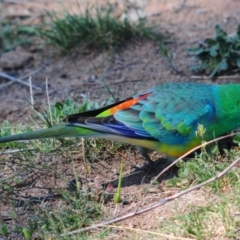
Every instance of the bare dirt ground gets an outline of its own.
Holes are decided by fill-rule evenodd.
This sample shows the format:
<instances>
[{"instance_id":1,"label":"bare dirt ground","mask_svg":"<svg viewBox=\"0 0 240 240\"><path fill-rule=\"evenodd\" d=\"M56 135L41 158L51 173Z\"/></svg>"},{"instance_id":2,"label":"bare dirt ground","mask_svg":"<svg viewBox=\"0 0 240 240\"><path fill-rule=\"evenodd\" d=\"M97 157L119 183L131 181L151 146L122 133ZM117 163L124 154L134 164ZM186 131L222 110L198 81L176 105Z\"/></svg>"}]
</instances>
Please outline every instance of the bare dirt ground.
<instances>
[{"instance_id":1,"label":"bare dirt ground","mask_svg":"<svg viewBox=\"0 0 240 240\"><path fill-rule=\"evenodd\" d=\"M21 79L27 75L31 75L33 84L41 89L34 91L34 99L42 105L46 107L45 79L48 78L51 103L62 101L68 96L84 94L88 94L92 100L107 99L109 96L101 80L102 76L111 89L120 98L132 95L134 91L140 91L161 83L173 81L188 81L211 82L208 78L193 79L188 67L195 62L192 57L187 55L187 47L197 46L201 40L214 35L216 24L221 24L222 28L229 33L234 33L240 21L240 1L236 0L188 0L184 1L170 0L146 0L145 12L149 19L158 25L160 30L164 33L168 32L172 35L171 39L166 40L167 47L173 55L173 64L182 74L175 74L173 70L166 62L161 54L157 45L149 42L143 42L131 43L115 55L109 55L105 53L91 53L87 55L81 55L77 53L72 56L61 57L57 56L53 57L46 51L36 52L30 49L25 49L30 55L30 60L20 68L6 71L0 64L0 71L9 73ZM7 80L0 78L0 123L7 119L12 123L23 123L28 120L31 107L28 101L29 97L29 88L16 82L6 86ZM158 208L146 213L124 221L121 226L145 229L154 229L158 227L160 221L174 215L176 211L181 212L189 205L204 205L211 196L201 190L198 190L181 199L168 204L163 208ZM159 188L153 197L149 192L147 198L143 193L143 188L148 187L151 179L156 173L147 173L135 174L133 178L125 178L123 184L123 195L129 204L123 206L116 209L111 205L104 206L110 215L118 214L124 211L137 207L137 202L142 198L142 206L154 201L158 198L170 195L174 192L163 192ZM59 4L52 0L19 1L3 1L4 17L8 17L15 14L24 14L28 16L24 21L37 21L44 8L60 9ZM98 167L98 172L91 174L91 179L95 178L98 173L105 181L111 181L116 178L113 171L118 171L119 167L120 157L111 155L103 164L102 168ZM142 165L143 159L137 155L136 150L129 150L127 157L130 163L125 172L129 173L132 165L137 164ZM131 234L119 230L122 234L117 231L108 239L127 239L132 238ZM214 80L215 83L239 82L240 78L236 75ZM81 175L82 167L80 156L76 162L78 175ZM65 6L70 6L75 10L73 1L66 1ZM164 175L165 179L171 177L174 172ZM73 169L65 167L66 174ZM50 179L43 184L51 183ZM97 72L92 63L97 67Z\"/></svg>"}]
</instances>

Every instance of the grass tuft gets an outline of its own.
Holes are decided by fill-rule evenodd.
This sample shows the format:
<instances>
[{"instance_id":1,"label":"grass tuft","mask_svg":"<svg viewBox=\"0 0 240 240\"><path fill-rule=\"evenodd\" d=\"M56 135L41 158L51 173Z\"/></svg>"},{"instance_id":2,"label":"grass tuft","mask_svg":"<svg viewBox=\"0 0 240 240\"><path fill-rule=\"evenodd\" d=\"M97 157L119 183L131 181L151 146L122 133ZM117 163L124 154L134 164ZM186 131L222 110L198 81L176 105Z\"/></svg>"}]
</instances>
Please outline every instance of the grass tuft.
<instances>
[{"instance_id":1,"label":"grass tuft","mask_svg":"<svg viewBox=\"0 0 240 240\"><path fill-rule=\"evenodd\" d=\"M32 44L32 40L28 37L36 34L34 28L30 26L22 26L17 23L13 21L4 21L0 23L0 55L4 53L5 52L10 51L17 47L18 46L28 46Z\"/></svg>"},{"instance_id":2,"label":"grass tuft","mask_svg":"<svg viewBox=\"0 0 240 240\"><path fill-rule=\"evenodd\" d=\"M50 22L43 25L38 31L39 35L47 40L49 44L59 47L64 54L76 48L78 48L83 51L87 50L110 50L124 45L129 42L140 38L145 39L157 40L162 37L156 32L154 27L148 27L147 24L146 18L138 18L138 22L132 23L127 16L122 21L114 13L114 6L109 4L107 8L100 8L98 7L94 14L93 8L88 7L83 14L72 14L67 12L63 18L58 16L55 12L48 12L47 15L50 20Z\"/></svg>"}]
</instances>

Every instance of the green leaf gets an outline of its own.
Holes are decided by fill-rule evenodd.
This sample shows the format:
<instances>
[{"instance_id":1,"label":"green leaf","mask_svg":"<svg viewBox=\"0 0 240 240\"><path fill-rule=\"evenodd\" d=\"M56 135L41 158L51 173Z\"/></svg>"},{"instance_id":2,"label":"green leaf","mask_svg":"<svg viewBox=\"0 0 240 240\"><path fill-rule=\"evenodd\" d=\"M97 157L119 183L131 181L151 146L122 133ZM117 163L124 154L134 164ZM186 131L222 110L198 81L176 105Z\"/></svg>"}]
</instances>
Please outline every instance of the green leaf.
<instances>
[{"instance_id":1,"label":"green leaf","mask_svg":"<svg viewBox=\"0 0 240 240\"><path fill-rule=\"evenodd\" d=\"M120 166L120 170L118 184L117 191L115 195L114 196L114 203L117 204L115 203L120 203L121 199L121 192L122 178L124 163L122 158Z\"/></svg>"},{"instance_id":2,"label":"green leaf","mask_svg":"<svg viewBox=\"0 0 240 240\"><path fill-rule=\"evenodd\" d=\"M61 110L63 109L63 104L60 102L56 102L54 106L56 109Z\"/></svg>"},{"instance_id":3,"label":"green leaf","mask_svg":"<svg viewBox=\"0 0 240 240\"><path fill-rule=\"evenodd\" d=\"M216 45L210 48L210 54L212 57L216 57L218 55L218 51L219 49L218 45Z\"/></svg>"},{"instance_id":4,"label":"green leaf","mask_svg":"<svg viewBox=\"0 0 240 240\"><path fill-rule=\"evenodd\" d=\"M5 237L7 237L8 233L8 230L5 224L0 224L1 234Z\"/></svg>"},{"instance_id":5,"label":"green leaf","mask_svg":"<svg viewBox=\"0 0 240 240\"><path fill-rule=\"evenodd\" d=\"M215 39L208 38L203 41L208 45L211 46L218 43L216 41Z\"/></svg>"},{"instance_id":6,"label":"green leaf","mask_svg":"<svg viewBox=\"0 0 240 240\"><path fill-rule=\"evenodd\" d=\"M189 67L190 71L197 72L199 72L205 70L206 68L205 64L200 64L198 65L194 65Z\"/></svg>"},{"instance_id":7,"label":"green leaf","mask_svg":"<svg viewBox=\"0 0 240 240\"><path fill-rule=\"evenodd\" d=\"M220 25L216 25L215 30L216 28L216 41L218 38L225 39L226 36L227 38L227 33L221 29Z\"/></svg>"},{"instance_id":8,"label":"green leaf","mask_svg":"<svg viewBox=\"0 0 240 240\"><path fill-rule=\"evenodd\" d=\"M240 134L236 135L233 139L233 142L240 145Z\"/></svg>"},{"instance_id":9,"label":"green leaf","mask_svg":"<svg viewBox=\"0 0 240 240\"><path fill-rule=\"evenodd\" d=\"M26 240L30 240L31 238L31 233L30 232L27 228L23 228L22 231L24 236Z\"/></svg>"},{"instance_id":10,"label":"green leaf","mask_svg":"<svg viewBox=\"0 0 240 240\"><path fill-rule=\"evenodd\" d=\"M164 44L162 43L160 43L159 46L159 48L161 52L164 56L167 56L168 55L168 51Z\"/></svg>"},{"instance_id":11,"label":"green leaf","mask_svg":"<svg viewBox=\"0 0 240 240\"><path fill-rule=\"evenodd\" d=\"M20 33L27 34L29 35L33 35L37 34L37 31L35 27L29 26L19 26L17 30L19 34Z\"/></svg>"},{"instance_id":12,"label":"green leaf","mask_svg":"<svg viewBox=\"0 0 240 240\"><path fill-rule=\"evenodd\" d=\"M228 68L228 64L226 60L227 59L223 59L218 65L218 69L221 70L227 70Z\"/></svg>"},{"instance_id":13,"label":"green leaf","mask_svg":"<svg viewBox=\"0 0 240 240\"><path fill-rule=\"evenodd\" d=\"M204 48L190 48L187 50L190 55L198 55L206 51Z\"/></svg>"},{"instance_id":14,"label":"green leaf","mask_svg":"<svg viewBox=\"0 0 240 240\"><path fill-rule=\"evenodd\" d=\"M215 76L219 70L218 64L214 69L209 76L211 78Z\"/></svg>"},{"instance_id":15,"label":"green leaf","mask_svg":"<svg viewBox=\"0 0 240 240\"><path fill-rule=\"evenodd\" d=\"M236 34L240 39L240 25L239 23L237 30L237 34Z\"/></svg>"}]
</instances>

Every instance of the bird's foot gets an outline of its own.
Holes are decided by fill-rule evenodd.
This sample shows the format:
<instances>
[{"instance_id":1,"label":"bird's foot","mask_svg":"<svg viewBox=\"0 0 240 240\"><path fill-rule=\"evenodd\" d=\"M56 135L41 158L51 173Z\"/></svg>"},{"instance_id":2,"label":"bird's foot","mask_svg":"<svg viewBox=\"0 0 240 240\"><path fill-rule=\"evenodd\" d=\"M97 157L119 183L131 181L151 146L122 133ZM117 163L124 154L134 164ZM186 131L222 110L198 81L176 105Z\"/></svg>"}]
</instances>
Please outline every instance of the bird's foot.
<instances>
[{"instance_id":1,"label":"bird's foot","mask_svg":"<svg viewBox=\"0 0 240 240\"><path fill-rule=\"evenodd\" d=\"M171 163L172 162L167 159L163 158L161 158L156 161L152 161L152 160L140 167L136 165L133 166L133 168L137 171L145 171L154 170L159 172L161 171Z\"/></svg>"},{"instance_id":2,"label":"bird's foot","mask_svg":"<svg viewBox=\"0 0 240 240\"><path fill-rule=\"evenodd\" d=\"M167 166L171 163L171 159L165 158L161 158L156 161L152 161L149 155L148 156L149 150L147 149L142 147L138 147L139 152L144 158L148 163L141 167L137 166L134 166L135 169L139 171L145 170L144 171L148 170L153 169L157 171L161 171Z\"/></svg>"}]
</instances>

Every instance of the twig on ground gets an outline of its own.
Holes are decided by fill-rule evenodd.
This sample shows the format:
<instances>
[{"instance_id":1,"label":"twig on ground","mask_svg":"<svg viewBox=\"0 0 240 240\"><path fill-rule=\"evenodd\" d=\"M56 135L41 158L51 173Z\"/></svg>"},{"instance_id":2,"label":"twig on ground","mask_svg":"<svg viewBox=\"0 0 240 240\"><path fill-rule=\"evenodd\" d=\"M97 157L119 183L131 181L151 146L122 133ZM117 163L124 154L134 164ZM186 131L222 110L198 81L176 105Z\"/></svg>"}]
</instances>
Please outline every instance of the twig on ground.
<instances>
[{"instance_id":1,"label":"twig on ground","mask_svg":"<svg viewBox=\"0 0 240 240\"><path fill-rule=\"evenodd\" d=\"M30 101L33 112L34 110L34 100L33 96L32 83L32 79L30 75L29 79L29 83L30 97Z\"/></svg>"},{"instance_id":2,"label":"twig on ground","mask_svg":"<svg viewBox=\"0 0 240 240\"><path fill-rule=\"evenodd\" d=\"M25 82L20 79L14 77L2 72L0 72L0 77L2 77L14 82L17 82L21 84L29 87L29 83ZM31 87L35 89L39 91L43 90L39 87L33 85L33 86Z\"/></svg>"},{"instance_id":3,"label":"twig on ground","mask_svg":"<svg viewBox=\"0 0 240 240\"><path fill-rule=\"evenodd\" d=\"M2 89L6 88L14 83L13 81L9 82L6 82L8 83L2 84L0 85L0 89Z\"/></svg>"},{"instance_id":4,"label":"twig on ground","mask_svg":"<svg viewBox=\"0 0 240 240\"><path fill-rule=\"evenodd\" d=\"M15 153L27 151L31 151L35 149L33 148L28 148L26 149L16 149L12 150L4 151L0 153L0 157L2 155L6 155Z\"/></svg>"},{"instance_id":5,"label":"twig on ground","mask_svg":"<svg viewBox=\"0 0 240 240\"><path fill-rule=\"evenodd\" d=\"M228 76L217 76L216 79L240 79L240 76L238 75L232 75ZM194 75L189 77L192 79L210 79L211 81L211 78L207 76L198 76Z\"/></svg>"},{"instance_id":6,"label":"twig on ground","mask_svg":"<svg viewBox=\"0 0 240 240\"><path fill-rule=\"evenodd\" d=\"M48 86L48 78L46 78L46 89L47 101L49 110L50 120L51 126L53 126L53 119L52 115L51 106L49 95Z\"/></svg>"},{"instance_id":7,"label":"twig on ground","mask_svg":"<svg viewBox=\"0 0 240 240\"><path fill-rule=\"evenodd\" d=\"M163 237L167 239L182 240L194 240L193 238L189 238L177 237L169 235L156 232L146 230L135 228L126 227L111 225L107 225L106 227L114 228L118 229L129 230L138 232L143 233L155 235Z\"/></svg>"},{"instance_id":8,"label":"twig on ground","mask_svg":"<svg viewBox=\"0 0 240 240\"><path fill-rule=\"evenodd\" d=\"M42 67L40 67L32 71L31 71L22 77L21 76L21 80L23 80L30 77L35 74L41 71L44 67L43 65ZM8 82L4 84L2 84L0 85L0 89L2 89L8 87L8 86L13 84L14 83L16 82L14 81L10 81L12 82Z\"/></svg>"},{"instance_id":9,"label":"twig on ground","mask_svg":"<svg viewBox=\"0 0 240 240\"><path fill-rule=\"evenodd\" d=\"M29 72L22 77L21 76L22 81L24 79L30 78L28 77L32 76L37 73L44 69L47 64L45 62L43 65L36 69Z\"/></svg>"},{"instance_id":10,"label":"twig on ground","mask_svg":"<svg viewBox=\"0 0 240 240\"><path fill-rule=\"evenodd\" d=\"M27 3L25 1L19 0L3 0L3 2L9 3L18 4L24 5Z\"/></svg>"}]
</instances>

